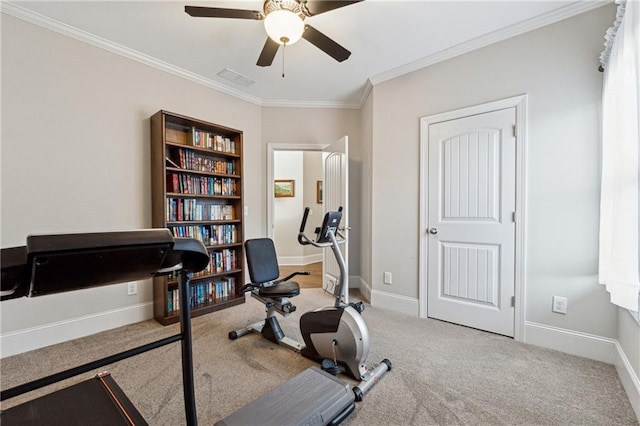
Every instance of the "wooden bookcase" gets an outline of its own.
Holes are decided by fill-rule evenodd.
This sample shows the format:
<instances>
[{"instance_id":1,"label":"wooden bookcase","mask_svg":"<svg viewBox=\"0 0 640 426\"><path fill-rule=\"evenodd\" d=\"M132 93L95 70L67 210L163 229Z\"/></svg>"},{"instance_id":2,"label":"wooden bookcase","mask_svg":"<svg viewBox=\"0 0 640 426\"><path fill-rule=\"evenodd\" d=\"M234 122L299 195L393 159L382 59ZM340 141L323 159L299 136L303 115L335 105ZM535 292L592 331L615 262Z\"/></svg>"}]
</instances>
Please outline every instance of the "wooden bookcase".
<instances>
[{"instance_id":1,"label":"wooden bookcase","mask_svg":"<svg viewBox=\"0 0 640 426\"><path fill-rule=\"evenodd\" d=\"M159 111L151 117L152 227L169 228L176 237L184 236L200 239L208 249L211 259L208 269L191 277L190 302L192 317L244 303L244 294L237 295L237 289L243 285L244 275L243 228L242 141L243 135L241 131L164 111ZM154 318L165 326L180 321L177 299L178 282L175 277L154 277Z\"/></svg>"}]
</instances>

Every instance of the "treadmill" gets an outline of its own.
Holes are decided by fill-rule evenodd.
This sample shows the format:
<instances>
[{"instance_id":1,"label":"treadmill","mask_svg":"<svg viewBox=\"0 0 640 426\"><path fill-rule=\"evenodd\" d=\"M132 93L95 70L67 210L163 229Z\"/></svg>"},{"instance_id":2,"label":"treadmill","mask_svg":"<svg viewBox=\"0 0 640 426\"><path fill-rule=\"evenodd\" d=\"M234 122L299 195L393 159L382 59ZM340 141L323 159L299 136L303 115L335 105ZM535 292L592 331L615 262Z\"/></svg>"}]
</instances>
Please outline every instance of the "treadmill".
<instances>
[{"instance_id":1,"label":"treadmill","mask_svg":"<svg viewBox=\"0 0 640 426\"><path fill-rule=\"evenodd\" d=\"M209 261L209 255L203 243L194 239L173 237L169 229L148 229L131 231L27 236L26 246L6 248L0 251L1 273L0 301L24 297L39 297L57 293L144 279L159 275L177 273L179 277L180 311L180 333L155 341L4 390L0 391L0 402L172 343L181 342L181 355L185 417L185 425L197 425L193 370L191 323L188 292L191 274L205 269ZM355 409L355 397L349 386L316 367L311 367L216 424L223 426L254 424L269 425L319 425L338 424ZM75 425L147 425L146 421L109 373L101 373L79 383L34 399L0 412L0 422L3 426L20 425L70 426Z\"/></svg>"}]
</instances>

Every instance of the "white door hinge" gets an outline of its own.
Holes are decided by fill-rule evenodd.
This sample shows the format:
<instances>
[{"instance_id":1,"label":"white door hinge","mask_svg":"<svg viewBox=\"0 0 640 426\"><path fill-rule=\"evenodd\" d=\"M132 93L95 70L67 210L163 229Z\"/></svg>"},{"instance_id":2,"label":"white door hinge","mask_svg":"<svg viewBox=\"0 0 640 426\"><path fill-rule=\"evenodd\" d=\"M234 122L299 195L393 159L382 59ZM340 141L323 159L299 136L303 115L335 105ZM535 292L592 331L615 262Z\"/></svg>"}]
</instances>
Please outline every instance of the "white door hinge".
<instances>
[{"instance_id":1,"label":"white door hinge","mask_svg":"<svg viewBox=\"0 0 640 426\"><path fill-rule=\"evenodd\" d=\"M514 212L516 211L512 212L512 220L515 224L516 220L516 212Z\"/></svg>"},{"instance_id":2,"label":"white door hinge","mask_svg":"<svg viewBox=\"0 0 640 426\"><path fill-rule=\"evenodd\" d=\"M516 137L516 125L513 125L512 128L512 133L513 137Z\"/></svg>"},{"instance_id":3,"label":"white door hinge","mask_svg":"<svg viewBox=\"0 0 640 426\"><path fill-rule=\"evenodd\" d=\"M515 307L515 296L512 296L511 299L511 307Z\"/></svg>"}]
</instances>

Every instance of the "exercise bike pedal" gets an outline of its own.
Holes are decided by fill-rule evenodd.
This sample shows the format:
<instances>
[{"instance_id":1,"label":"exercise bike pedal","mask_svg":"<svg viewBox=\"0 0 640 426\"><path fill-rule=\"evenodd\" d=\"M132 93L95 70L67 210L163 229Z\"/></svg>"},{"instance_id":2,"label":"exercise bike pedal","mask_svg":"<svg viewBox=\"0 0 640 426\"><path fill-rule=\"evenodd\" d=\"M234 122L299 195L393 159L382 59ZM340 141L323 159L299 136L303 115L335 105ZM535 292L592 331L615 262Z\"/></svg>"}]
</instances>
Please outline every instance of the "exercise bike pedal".
<instances>
[{"instance_id":1,"label":"exercise bike pedal","mask_svg":"<svg viewBox=\"0 0 640 426\"><path fill-rule=\"evenodd\" d=\"M331 374L335 376L342 372L341 368L333 361L329 359L324 359L321 363L321 368L322 370Z\"/></svg>"},{"instance_id":2,"label":"exercise bike pedal","mask_svg":"<svg viewBox=\"0 0 640 426\"><path fill-rule=\"evenodd\" d=\"M365 309L363 302L361 302L355 303L351 302L348 304L361 314Z\"/></svg>"}]
</instances>

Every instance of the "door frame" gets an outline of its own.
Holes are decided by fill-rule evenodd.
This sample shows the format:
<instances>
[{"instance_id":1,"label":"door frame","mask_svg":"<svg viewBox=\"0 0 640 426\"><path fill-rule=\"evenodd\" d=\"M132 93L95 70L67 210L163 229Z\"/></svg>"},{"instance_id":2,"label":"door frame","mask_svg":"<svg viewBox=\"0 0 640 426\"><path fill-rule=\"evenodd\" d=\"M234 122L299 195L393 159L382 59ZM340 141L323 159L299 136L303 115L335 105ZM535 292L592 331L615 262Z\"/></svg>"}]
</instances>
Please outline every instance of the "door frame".
<instances>
[{"instance_id":1,"label":"door frame","mask_svg":"<svg viewBox=\"0 0 640 426\"><path fill-rule=\"evenodd\" d=\"M420 191L419 234L419 317L424 318L428 317L427 298L427 272L428 240L427 232L428 218L428 146L429 138L428 131L429 125L508 108L515 107L516 118L516 196L515 247L515 302L514 325L514 341L525 341L526 295L526 198L527 107L529 97L522 95L424 117L420 118Z\"/></svg>"},{"instance_id":2,"label":"door frame","mask_svg":"<svg viewBox=\"0 0 640 426\"><path fill-rule=\"evenodd\" d=\"M275 178L274 171L274 167L275 151L312 151L321 152L331 144L309 144L271 143L267 143L267 178L266 182L267 206L267 218L266 216L267 237L273 239L274 235L274 190L273 182Z\"/></svg>"}]
</instances>

